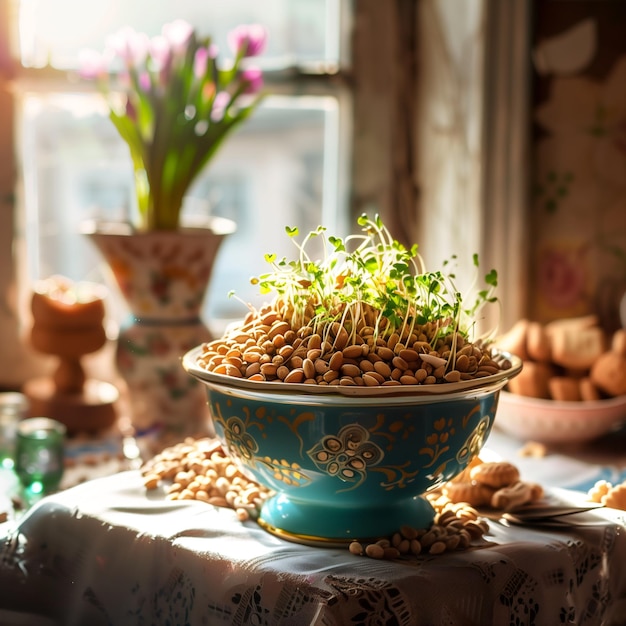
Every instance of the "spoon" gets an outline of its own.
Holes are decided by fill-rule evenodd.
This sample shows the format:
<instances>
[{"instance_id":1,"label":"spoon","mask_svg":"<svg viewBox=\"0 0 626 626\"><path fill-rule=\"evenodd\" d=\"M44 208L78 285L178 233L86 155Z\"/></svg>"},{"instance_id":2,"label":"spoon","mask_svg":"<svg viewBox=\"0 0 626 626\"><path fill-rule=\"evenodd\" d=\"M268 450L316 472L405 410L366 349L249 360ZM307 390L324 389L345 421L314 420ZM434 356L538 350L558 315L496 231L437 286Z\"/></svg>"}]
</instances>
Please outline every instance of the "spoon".
<instances>
[{"instance_id":1,"label":"spoon","mask_svg":"<svg viewBox=\"0 0 626 626\"><path fill-rule=\"evenodd\" d=\"M503 513L501 518L509 522L519 524L548 524L557 526L576 525L582 521L580 520L573 521L562 519L567 517L588 512L605 506L600 503L589 502L579 505L534 503Z\"/></svg>"}]
</instances>

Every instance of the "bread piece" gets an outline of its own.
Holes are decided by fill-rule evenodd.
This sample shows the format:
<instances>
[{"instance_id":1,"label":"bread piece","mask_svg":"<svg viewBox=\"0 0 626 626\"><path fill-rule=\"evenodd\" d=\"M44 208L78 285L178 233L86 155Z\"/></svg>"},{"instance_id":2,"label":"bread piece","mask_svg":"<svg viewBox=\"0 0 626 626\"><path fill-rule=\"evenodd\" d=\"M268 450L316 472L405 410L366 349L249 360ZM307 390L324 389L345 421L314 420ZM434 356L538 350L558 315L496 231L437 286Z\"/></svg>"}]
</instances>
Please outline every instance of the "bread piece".
<instances>
[{"instance_id":1,"label":"bread piece","mask_svg":"<svg viewBox=\"0 0 626 626\"><path fill-rule=\"evenodd\" d=\"M526 319L521 319L506 333L494 342L497 348L503 351L508 352L519 357L523 362L529 358L527 350L527 333L530 322Z\"/></svg>"},{"instance_id":2,"label":"bread piece","mask_svg":"<svg viewBox=\"0 0 626 626\"><path fill-rule=\"evenodd\" d=\"M589 376L581 378L578 382L579 386L580 397L582 401L596 401L601 399L601 395L598 389L593 382Z\"/></svg>"},{"instance_id":3,"label":"bread piece","mask_svg":"<svg viewBox=\"0 0 626 626\"><path fill-rule=\"evenodd\" d=\"M544 489L542 485L538 483L531 482L526 484L530 485L531 493L531 501L535 501L539 500L543 498L545 493Z\"/></svg>"},{"instance_id":4,"label":"bread piece","mask_svg":"<svg viewBox=\"0 0 626 626\"><path fill-rule=\"evenodd\" d=\"M527 329L527 338L526 345L529 358L538 362L547 362L551 361L551 345L544 325L538 322L530 322Z\"/></svg>"},{"instance_id":5,"label":"bread piece","mask_svg":"<svg viewBox=\"0 0 626 626\"><path fill-rule=\"evenodd\" d=\"M626 395L626 357L612 351L610 351L601 355L592 366L590 373L590 377L593 383L601 390L610 396L615 396Z\"/></svg>"},{"instance_id":6,"label":"bread piece","mask_svg":"<svg viewBox=\"0 0 626 626\"><path fill-rule=\"evenodd\" d=\"M555 374L553 367L547 363L538 363L526 360L520 373L508 382L508 390L512 393L519 395L530 397L549 399L550 395L548 383L549 379Z\"/></svg>"},{"instance_id":7,"label":"bread piece","mask_svg":"<svg viewBox=\"0 0 626 626\"><path fill-rule=\"evenodd\" d=\"M611 488L606 495L602 497L601 501L605 506L616 509L626 510L626 483L621 483Z\"/></svg>"},{"instance_id":8,"label":"bread piece","mask_svg":"<svg viewBox=\"0 0 626 626\"><path fill-rule=\"evenodd\" d=\"M518 481L496 491L492 496L491 505L494 508L506 511L510 511L518 507L528 503L533 500L533 491L531 485L522 481Z\"/></svg>"},{"instance_id":9,"label":"bread piece","mask_svg":"<svg viewBox=\"0 0 626 626\"><path fill-rule=\"evenodd\" d=\"M607 495L612 488L613 484L605 480L598 480L594 485L588 492L588 497L591 502L601 503L603 498Z\"/></svg>"},{"instance_id":10,"label":"bread piece","mask_svg":"<svg viewBox=\"0 0 626 626\"><path fill-rule=\"evenodd\" d=\"M553 400L562 401L571 401L575 402L581 400L579 383L577 379L571 377L559 376L555 376L549 379L548 384L550 396Z\"/></svg>"},{"instance_id":11,"label":"bread piece","mask_svg":"<svg viewBox=\"0 0 626 626\"><path fill-rule=\"evenodd\" d=\"M612 339L611 346L611 351L616 353L621 356L626 357L626 330L620 329L615 332Z\"/></svg>"},{"instance_id":12,"label":"bread piece","mask_svg":"<svg viewBox=\"0 0 626 626\"><path fill-rule=\"evenodd\" d=\"M600 327L580 327L574 324L555 326L549 333L552 358L554 363L569 369L588 370L606 350L606 335Z\"/></svg>"}]
</instances>

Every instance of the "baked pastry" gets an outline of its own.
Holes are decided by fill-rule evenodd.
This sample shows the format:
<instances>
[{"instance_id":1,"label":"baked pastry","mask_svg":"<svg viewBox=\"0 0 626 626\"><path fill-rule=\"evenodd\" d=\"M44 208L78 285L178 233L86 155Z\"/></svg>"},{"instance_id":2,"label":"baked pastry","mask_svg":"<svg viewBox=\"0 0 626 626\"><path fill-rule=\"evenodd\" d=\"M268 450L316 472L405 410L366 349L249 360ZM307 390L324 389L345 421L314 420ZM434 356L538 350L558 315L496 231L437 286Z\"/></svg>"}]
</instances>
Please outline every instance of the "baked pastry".
<instances>
[{"instance_id":1,"label":"baked pastry","mask_svg":"<svg viewBox=\"0 0 626 626\"><path fill-rule=\"evenodd\" d=\"M544 324L523 319L516 323L510 331L495 341L495 345L520 357L523 362L522 372L507 383L507 390L514 394L529 397L562 401L596 401L606 397L626 396L626 329L617 330L610 339L600 326L596 315L588 315L583 317L560 319Z\"/></svg>"},{"instance_id":2,"label":"baked pastry","mask_svg":"<svg viewBox=\"0 0 626 626\"><path fill-rule=\"evenodd\" d=\"M626 483L622 483L612 487L602 498L601 502L608 507L622 510L626 510Z\"/></svg>"},{"instance_id":3,"label":"baked pastry","mask_svg":"<svg viewBox=\"0 0 626 626\"><path fill-rule=\"evenodd\" d=\"M600 356L593 365L590 372L590 377L593 383L601 390L610 396L615 396L626 395L626 356L613 351L609 351Z\"/></svg>"},{"instance_id":4,"label":"baked pastry","mask_svg":"<svg viewBox=\"0 0 626 626\"><path fill-rule=\"evenodd\" d=\"M528 328L530 324L529 320L525 319L521 319L505 334L498 339L496 343L498 349L516 355L523 361L528 360L529 356L527 350L527 338Z\"/></svg>"},{"instance_id":5,"label":"baked pastry","mask_svg":"<svg viewBox=\"0 0 626 626\"><path fill-rule=\"evenodd\" d=\"M596 401L601 399L601 395L598 389L591 379L591 378L587 376L582 378L578 381L580 397L581 401Z\"/></svg>"},{"instance_id":6,"label":"baked pastry","mask_svg":"<svg viewBox=\"0 0 626 626\"><path fill-rule=\"evenodd\" d=\"M555 376L549 379L548 385L550 396L553 400L562 401L581 401L580 389L580 385L578 380L572 377L560 376Z\"/></svg>"},{"instance_id":7,"label":"baked pastry","mask_svg":"<svg viewBox=\"0 0 626 626\"><path fill-rule=\"evenodd\" d=\"M537 362L544 362L548 363L552 360L551 355L551 344L547 333L544 326L538 322L529 322L527 330L527 350L529 358Z\"/></svg>"},{"instance_id":8,"label":"baked pastry","mask_svg":"<svg viewBox=\"0 0 626 626\"><path fill-rule=\"evenodd\" d=\"M531 361L525 361L520 373L508 382L508 390L515 394L529 397L550 399L550 392L548 382L551 377L555 374L555 370L550 364Z\"/></svg>"},{"instance_id":9,"label":"baked pastry","mask_svg":"<svg viewBox=\"0 0 626 626\"><path fill-rule=\"evenodd\" d=\"M607 346L605 334L599 326L587 326L570 323L553 326L551 330L546 330L551 348L552 361L556 364L569 369L580 370L588 370L605 351Z\"/></svg>"},{"instance_id":10,"label":"baked pastry","mask_svg":"<svg viewBox=\"0 0 626 626\"><path fill-rule=\"evenodd\" d=\"M458 503L465 502L474 507L486 506L490 505L495 489L488 486L474 482L449 482L442 488L442 493L453 502Z\"/></svg>"},{"instance_id":11,"label":"baked pastry","mask_svg":"<svg viewBox=\"0 0 626 626\"><path fill-rule=\"evenodd\" d=\"M519 469L511 463L506 461L498 461L496 462L489 462L483 463L473 468L470 473L471 479L477 483L497 489L508 486L520 480Z\"/></svg>"},{"instance_id":12,"label":"baked pastry","mask_svg":"<svg viewBox=\"0 0 626 626\"><path fill-rule=\"evenodd\" d=\"M496 491L493 495L491 501L491 507L506 511L510 511L517 507L524 505L532 500L532 488L530 484L522 481L518 481Z\"/></svg>"}]
</instances>

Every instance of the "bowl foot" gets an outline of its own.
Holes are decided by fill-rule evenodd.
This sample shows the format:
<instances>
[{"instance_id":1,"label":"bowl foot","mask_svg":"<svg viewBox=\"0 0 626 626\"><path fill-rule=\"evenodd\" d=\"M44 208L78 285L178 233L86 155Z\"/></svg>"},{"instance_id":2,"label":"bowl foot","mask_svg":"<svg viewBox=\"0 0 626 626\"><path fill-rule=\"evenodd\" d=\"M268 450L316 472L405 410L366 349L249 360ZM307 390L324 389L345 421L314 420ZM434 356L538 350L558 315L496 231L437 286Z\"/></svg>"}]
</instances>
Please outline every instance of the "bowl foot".
<instances>
[{"instance_id":1,"label":"bowl foot","mask_svg":"<svg viewBox=\"0 0 626 626\"><path fill-rule=\"evenodd\" d=\"M307 545L322 545L328 547L344 545L354 540L367 541L389 536L405 525L417 528L427 528L432 523L435 513L433 508L426 498L419 496L407 499L391 504L387 503L376 506L337 506L291 500L282 493L267 500L262 507L258 521L259 525L269 532L284 539Z\"/></svg>"}]
</instances>

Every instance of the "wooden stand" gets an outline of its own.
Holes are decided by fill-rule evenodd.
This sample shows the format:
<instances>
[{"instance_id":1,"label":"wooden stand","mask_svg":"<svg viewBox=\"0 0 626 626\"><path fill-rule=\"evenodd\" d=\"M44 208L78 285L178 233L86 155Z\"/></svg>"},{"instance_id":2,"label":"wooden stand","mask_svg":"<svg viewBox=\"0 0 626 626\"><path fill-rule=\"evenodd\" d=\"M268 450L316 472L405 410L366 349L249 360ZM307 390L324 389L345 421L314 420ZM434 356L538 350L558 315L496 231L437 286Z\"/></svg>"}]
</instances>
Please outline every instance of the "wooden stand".
<instances>
[{"instance_id":1,"label":"wooden stand","mask_svg":"<svg viewBox=\"0 0 626 626\"><path fill-rule=\"evenodd\" d=\"M87 379L83 387L79 392L69 393L60 392L55 386L51 378L42 377L29 381L24 385L23 392L29 400L29 412L31 416L46 416L63 423L66 427L70 436L79 433L86 433L90 434L108 429L114 424L117 418L117 414L115 406L119 396L118 390L110 383L93 379Z\"/></svg>"},{"instance_id":2,"label":"wooden stand","mask_svg":"<svg viewBox=\"0 0 626 626\"><path fill-rule=\"evenodd\" d=\"M61 277L55 277L40 283L32 298L31 305L34 321L31 333L31 342L35 350L58 357L59 364L52 377L38 378L27 382L23 388L24 395L29 399L29 415L50 417L64 424L70 436L79 433L92 434L109 428L117 421L116 404L120 396L117 388L109 383L86 377L81 361L83 356L101 349L107 340L103 325L105 311L101 286L88 283L73 283Z\"/></svg>"}]
</instances>

